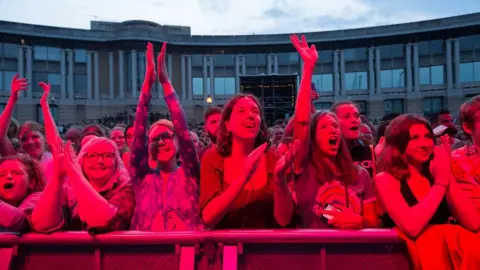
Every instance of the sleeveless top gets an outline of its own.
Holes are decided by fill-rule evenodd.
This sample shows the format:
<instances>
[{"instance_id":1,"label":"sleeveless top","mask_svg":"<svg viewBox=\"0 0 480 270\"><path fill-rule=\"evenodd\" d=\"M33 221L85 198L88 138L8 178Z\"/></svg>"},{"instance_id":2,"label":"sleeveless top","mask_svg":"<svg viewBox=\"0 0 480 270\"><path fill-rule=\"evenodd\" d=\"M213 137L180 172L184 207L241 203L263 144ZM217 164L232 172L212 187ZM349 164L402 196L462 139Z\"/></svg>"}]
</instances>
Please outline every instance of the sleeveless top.
<instances>
[{"instance_id":1,"label":"sleeveless top","mask_svg":"<svg viewBox=\"0 0 480 270\"><path fill-rule=\"evenodd\" d=\"M449 223L452 218L445 196L442 200L435 213L432 217L428 224L444 224ZM400 181L400 191L407 204L411 207L415 206L418 202L418 201L410 187L406 181ZM394 222L386 212L382 217L382 222L383 220L384 227L391 228L395 226ZM433 177L426 177L430 184L432 187L434 183Z\"/></svg>"}]
</instances>

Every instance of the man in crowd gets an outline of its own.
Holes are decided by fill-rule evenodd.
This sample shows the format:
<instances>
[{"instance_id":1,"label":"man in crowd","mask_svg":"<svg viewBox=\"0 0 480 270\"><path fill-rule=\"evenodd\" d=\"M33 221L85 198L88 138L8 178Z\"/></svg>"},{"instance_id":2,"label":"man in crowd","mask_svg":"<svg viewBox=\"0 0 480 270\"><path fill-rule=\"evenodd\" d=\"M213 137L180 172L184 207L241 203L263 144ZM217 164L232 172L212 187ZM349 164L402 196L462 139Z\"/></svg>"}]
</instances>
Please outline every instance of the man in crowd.
<instances>
[{"instance_id":1,"label":"man in crowd","mask_svg":"<svg viewBox=\"0 0 480 270\"><path fill-rule=\"evenodd\" d=\"M207 133L210 140L210 143L204 147L202 147L204 148L200 151L199 156L200 161L202 157L204 152L212 147L216 147L217 140L218 128L220 123L221 117L223 111L222 108L215 106L211 107L209 107L204 117L204 129Z\"/></svg>"}]
</instances>

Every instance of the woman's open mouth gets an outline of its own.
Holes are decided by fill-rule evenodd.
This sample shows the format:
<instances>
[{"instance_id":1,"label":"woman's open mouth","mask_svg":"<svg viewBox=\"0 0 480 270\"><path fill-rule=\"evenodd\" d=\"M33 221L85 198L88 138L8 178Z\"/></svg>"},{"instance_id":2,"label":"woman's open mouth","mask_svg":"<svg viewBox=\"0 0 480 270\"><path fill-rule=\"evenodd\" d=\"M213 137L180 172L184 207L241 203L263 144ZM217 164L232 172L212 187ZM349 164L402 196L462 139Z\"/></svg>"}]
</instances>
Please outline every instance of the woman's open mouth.
<instances>
[{"instance_id":1,"label":"woman's open mouth","mask_svg":"<svg viewBox=\"0 0 480 270\"><path fill-rule=\"evenodd\" d=\"M3 186L4 191L5 190L9 190L13 188L14 186L14 184L10 182L9 183L5 183Z\"/></svg>"}]
</instances>

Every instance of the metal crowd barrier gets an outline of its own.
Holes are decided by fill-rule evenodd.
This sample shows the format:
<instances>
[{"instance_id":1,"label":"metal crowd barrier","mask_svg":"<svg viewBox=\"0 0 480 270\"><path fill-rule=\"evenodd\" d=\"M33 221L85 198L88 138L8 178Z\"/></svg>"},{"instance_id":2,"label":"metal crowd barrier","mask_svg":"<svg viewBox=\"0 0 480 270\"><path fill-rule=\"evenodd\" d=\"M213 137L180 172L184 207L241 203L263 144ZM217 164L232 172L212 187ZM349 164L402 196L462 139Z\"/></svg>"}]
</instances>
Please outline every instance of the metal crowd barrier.
<instances>
[{"instance_id":1,"label":"metal crowd barrier","mask_svg":"<svg viewBox=\"0 0 480 270\"><path fill-rule=\"evenodd\" d=\"M86 270L169 269L192 270L214 269L233 270L237 269L256 270L268 269L279 270L309 269L370 270L380 269L397 270L410 269L408 255L396 232L384 229L371 229L358 231L318 230L225 230L198 232L172 232L162 233L127 231L92 236L85 232L59 232L48 235L32 234L19 235L11 233L0 233L0 270L14 269L33 270Z\"/></svg>"}]
</instances>

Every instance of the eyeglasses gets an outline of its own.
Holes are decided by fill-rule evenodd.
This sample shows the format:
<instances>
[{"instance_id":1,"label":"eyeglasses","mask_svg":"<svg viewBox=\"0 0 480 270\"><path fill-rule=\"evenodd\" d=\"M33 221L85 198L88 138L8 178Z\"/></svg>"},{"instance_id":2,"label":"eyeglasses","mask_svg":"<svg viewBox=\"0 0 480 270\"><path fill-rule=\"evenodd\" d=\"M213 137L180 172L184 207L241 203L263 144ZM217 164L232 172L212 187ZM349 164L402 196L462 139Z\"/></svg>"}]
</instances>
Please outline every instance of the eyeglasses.
<instances>
[{"instance_id":1,"label":"eyeglasses","mask_svg":"<svg viewBox=\"0 0 480 270\"><path fill-rule=\"evenodd\" d=\"M101 157L105 160L111 160L115 158L115 153L108 152L106 153L99 153L94 152L90 153L86 153L84 157L88 159L99 159L97 158Z\"/></svg>"},{"instance_id":2,"label":"eyeglasses","mask_svg":"<svg viewBox=\"0 0 480 270\"><path fill-rule=\"evenodd\" d=\"M174 133L164 132L154 138L150 140L150 143L153 143L158 144L161 139L164 142L169 142L173 141L174 137Z\"/></svg>"}]
</instances>

